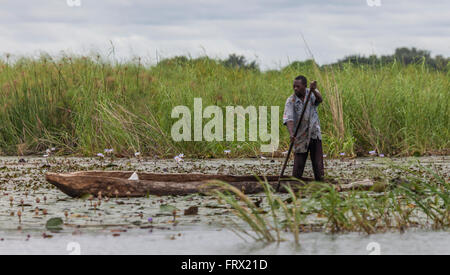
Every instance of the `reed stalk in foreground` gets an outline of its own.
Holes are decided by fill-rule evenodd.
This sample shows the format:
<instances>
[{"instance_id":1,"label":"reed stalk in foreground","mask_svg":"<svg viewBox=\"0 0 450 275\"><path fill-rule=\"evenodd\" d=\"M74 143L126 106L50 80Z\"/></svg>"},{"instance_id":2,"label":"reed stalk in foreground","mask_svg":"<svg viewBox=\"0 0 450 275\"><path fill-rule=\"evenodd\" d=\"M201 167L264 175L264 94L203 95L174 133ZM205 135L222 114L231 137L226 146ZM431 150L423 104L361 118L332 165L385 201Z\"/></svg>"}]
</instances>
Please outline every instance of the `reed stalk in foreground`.
<instances>
[{"instance_id":1,"label":"reed stalk in foreground","mask_svg":"<svg viewBox=\"0 0 450 275\"><path fill-rule=\"evenodd\" d=\"M383 192L362 191L338 192L334 186L326 184L319 184L319 189L308 186L295 186L295 190L289 186L285 187L289 195L275 194L270 184L266 181L260 181L264 189L264 197L265 201L258 206L247 196L235 187L223 182L216 182L215 185L220 186L221 190L214 191L220 202L228 204L236 215L247 227L234 223L235 228L240 232L257 240L269 242L279 242L283 240L282 232L286 231L291 233L296 244L300 244L300 235L307 217L317 219L314 223L324 231L333 233L356 232L362 232L369 234L396 230L402 233L409 228L418 228L438 230L448 230L450 225L450 183L435 170L425 167L419 163L416 168L401 166L390 163L390 167L402 173L404 178L391 181ZM285 220L280 220L280 211L284 216Z\"/></svg>"},{"instance_id":2,"label":"reed stalk in foreground","mask_svg":"<svg viewBox=\"0 0 450 275\"><path fill-rule=\"evenodd\" d=\"M213 185L221 187L222 191L215 191L215 193L219 199L219 201L223 201L231 206L233 213L248 225L249 225L255 235L253 235L239 225L235 223L236 229L248 236L256 240L263 240L269 242L277 241L277 242L281 241L279 232L278 225L273 226L264 214L264 212L261 208L257 207L253 201L240 190L235 187L223 182L215 181ZM269 190L265 188L266 195L271 196L271 194L267 194ZM275 230L275 235L272 234Z\"/></svg>"}]
</instances>

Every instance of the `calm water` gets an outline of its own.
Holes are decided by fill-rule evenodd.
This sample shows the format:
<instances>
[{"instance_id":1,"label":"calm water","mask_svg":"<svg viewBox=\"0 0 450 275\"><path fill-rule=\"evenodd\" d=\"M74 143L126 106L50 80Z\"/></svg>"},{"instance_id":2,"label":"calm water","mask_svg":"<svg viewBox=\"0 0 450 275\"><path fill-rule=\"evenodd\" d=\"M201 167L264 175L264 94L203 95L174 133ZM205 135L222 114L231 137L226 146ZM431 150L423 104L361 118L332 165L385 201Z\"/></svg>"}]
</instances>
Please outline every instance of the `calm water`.
<instances>
[{"instance_id":1,"label":"calm water","mask_svg":"<svg viewBox=\"0 0 450 275\"><path fill-rule=\"evenodd\" d=\"M73 253L78 254L283 254L353 254L368 255L372 253L387 254L443 254L450 255L450 232L408 232L403 234L395 233L376 234L368 236L354 233L339 235L330 235L322 233L309 233L301 235L301 247L294 247L292 241L286 241L279 244L271 244L267 245L250 241L246 242L228 230L211 227L195 226L180 228L175 230L155 231L151 233L147 230L132 230L115 237L108 233L99 232L79 235L61 234L54 234L52 238L46 240L39 235L33 234L27 241L27 233L10 232L4 240L0 242L0 254L56 254L69 255Z\"/></svg>"}]
</instances>

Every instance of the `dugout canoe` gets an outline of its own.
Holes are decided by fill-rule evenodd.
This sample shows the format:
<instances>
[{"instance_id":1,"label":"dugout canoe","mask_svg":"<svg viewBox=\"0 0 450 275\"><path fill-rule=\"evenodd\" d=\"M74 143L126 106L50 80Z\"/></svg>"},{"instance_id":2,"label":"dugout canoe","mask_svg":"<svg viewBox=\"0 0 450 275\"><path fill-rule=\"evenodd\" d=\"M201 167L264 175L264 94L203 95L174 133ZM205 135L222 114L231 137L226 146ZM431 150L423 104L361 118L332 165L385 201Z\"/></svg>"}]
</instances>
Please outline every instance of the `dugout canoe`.
<instances>
[{"instance_id":1,"label":"dugout canoe","mask_svg":"<svg viewBox=\"0 0 450 275\"><path fill-rule=\"evenodd\" d=\"M80 197L86 194L90 194L97 196L100 191L103 196L114 197L143 197L149 195L156 195L160 196L169 195L186 195L194 193L205 193L219 187L207 185L215 180L223 181L232 185L248 194L255 194L263 191L263 186L259 183L258 178L267 180L271 185L275 187L278 180L278 176L268 176L264 177L250 176L217 175L197 174L162 174L138 172L139 180L131 180L129 179L133 172L131 171L80 171L82 172L62 173L46 173L46 180L66 194L72 197ZM284 184L288 182L294 185L299 183L295 181L290 181L287 177L283 179ZM305 182L314 181L311 178L301 178ZM329 180L328 183L337 184L336 180Z\"/></svg>"}]
</instances>

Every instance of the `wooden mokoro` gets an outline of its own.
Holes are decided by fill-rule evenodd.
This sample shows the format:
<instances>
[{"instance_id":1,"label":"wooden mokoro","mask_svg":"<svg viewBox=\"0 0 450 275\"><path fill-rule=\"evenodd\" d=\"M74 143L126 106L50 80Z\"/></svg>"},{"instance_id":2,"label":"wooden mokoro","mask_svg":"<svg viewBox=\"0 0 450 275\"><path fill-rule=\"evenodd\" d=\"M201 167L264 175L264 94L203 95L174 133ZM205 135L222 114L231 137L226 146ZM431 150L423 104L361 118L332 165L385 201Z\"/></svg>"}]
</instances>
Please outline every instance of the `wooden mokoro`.
<instances>
[{"instance_id":1,"label":"wooden mokoro","mask_svg":"<svg viewBox=\"0 0 450 275\"><path fill-rule=\"evenodd\" d=\"M86 194L91 194L96 196L101 192L102 196L115 197L141 197L149 195L185 195L195 193L205 193L217 187L206 184L216 180L225 181L248 194L252 194L262 192L263 188L256 176L207 175L203 174L159 174L138 172L139 180L128 180L133 173L132 171L81 171L83 172L63 173L46 173L46 180L71 197L80 197ZM277 184L278 176L261 176L260 179L266 179L274 188ZM294 184L300 184L295 181L289 181L290 178L283 178L284 183L288 182ZM314 181L310 178L301 178L305 182ZM329 183L337 184L337 181L329 181Z\"/></svg>"}]
</instances>

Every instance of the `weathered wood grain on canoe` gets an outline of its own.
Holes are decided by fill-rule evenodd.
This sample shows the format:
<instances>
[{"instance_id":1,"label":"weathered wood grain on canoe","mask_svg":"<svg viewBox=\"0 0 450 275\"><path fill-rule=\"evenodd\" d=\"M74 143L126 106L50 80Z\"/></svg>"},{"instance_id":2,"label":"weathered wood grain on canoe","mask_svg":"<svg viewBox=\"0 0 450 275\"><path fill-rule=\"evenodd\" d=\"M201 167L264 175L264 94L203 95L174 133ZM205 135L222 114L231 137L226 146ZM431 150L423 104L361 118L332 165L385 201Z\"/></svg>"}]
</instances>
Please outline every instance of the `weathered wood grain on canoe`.
<instances>
[{"instance_id":1,"label":"weathered wood grain on canoe","mask_svg":"<svg viewBox=\"0 0 450 275\"><path fill-rule=\"evenodd\" d=\"M263 191L261 184L258 182L258 178L254 176L207 175L199 174L165 174L139 173L139 180L127 180L134 172L110 171L90 171L86 172L78 172L62 174L52 173L46 173L46 180L71 197L78 197L87 194L97 195L100 191L104 196L117 197L140 197L148 195L183 195L202 192L207 192L217 187L208 186L208 183L217 180L227 182L249 194L257 193ZM267 177L268 182L275 182L278 178L275 176ZM264 177L259 178L264 180Z\"/></svg>"},{"instance_id":2,"label":"weathered wood grain on canoe","mask_svg":"<svg viewBox=\"0 0 450 275\"><path fill-rule=\"evenodd\" d=\"M219 187L207 184L217 180L226 182L232 185L248 194L252 194L262 192L263 188L258 180L267 180L269 184L275 187L279 176L243 176L221 175L189 174L167 174L145 173L138 173L139 180L128 180L133 173L132 171L81 171L83 172L65 173L61 174L55 173L46 173L46 180L71 197L79 197L89 193L96 196L101 192L102 196L115 197L140 197L148 195L185 195L195 193L205 193ZM282 181L292 185L301 184L286 177ZM311 178L301 178L305 182L314 181ZM337 181L332 180L328 182L337 184ZM342 184L341 189L346 187Z\"/></svg>"}]
</instances>

